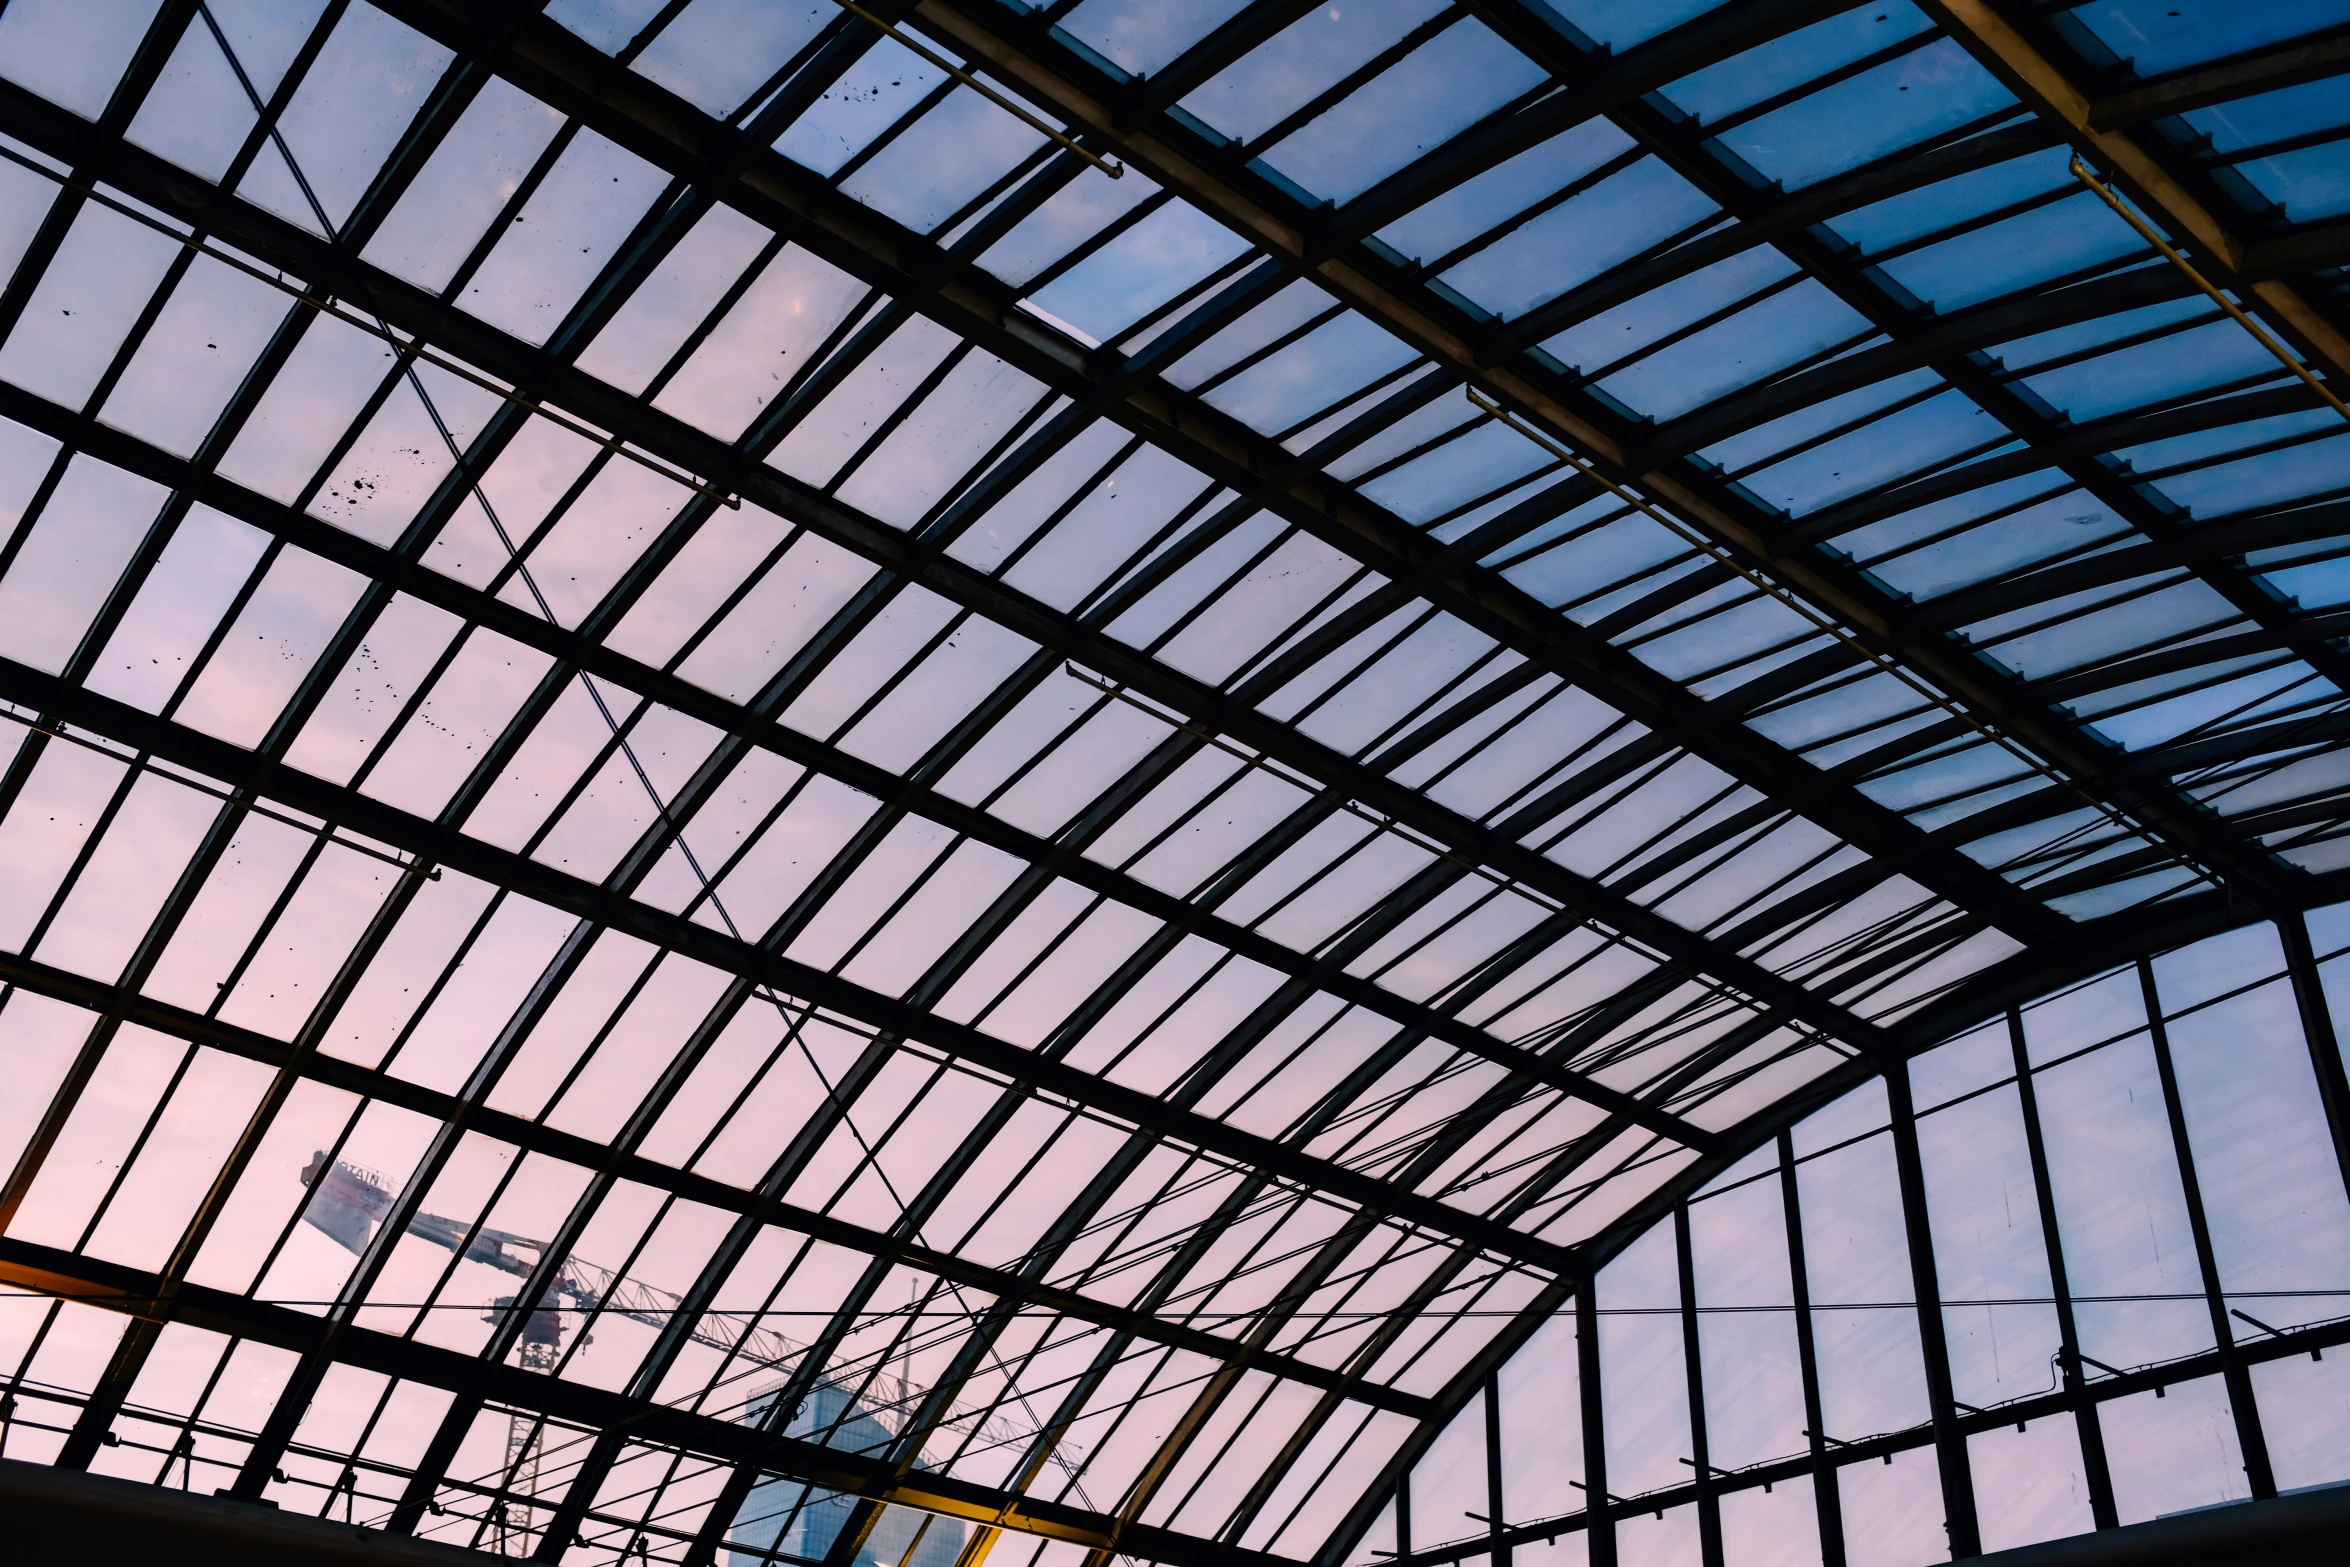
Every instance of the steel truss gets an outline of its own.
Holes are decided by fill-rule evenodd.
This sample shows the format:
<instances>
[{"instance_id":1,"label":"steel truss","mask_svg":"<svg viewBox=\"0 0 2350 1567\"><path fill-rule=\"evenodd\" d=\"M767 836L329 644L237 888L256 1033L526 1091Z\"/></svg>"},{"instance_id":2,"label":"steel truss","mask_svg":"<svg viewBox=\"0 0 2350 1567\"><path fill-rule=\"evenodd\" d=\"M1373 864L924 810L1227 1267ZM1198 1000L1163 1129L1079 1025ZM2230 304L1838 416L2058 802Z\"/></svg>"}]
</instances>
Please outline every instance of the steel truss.
<instances>
[{"instance_id":1,"label":"steel truss","mask_svg":"<svg viewBox=\"0 0 2350 1567\"><path fill-rule=\"evenodd\" d=\"M767 148L880 35L844 14L740 123L721 122L522 5L380 0L458 57L339 232L319 234L233 195L328 36L316 28L227 175L209 182L132 143L129 122L185 31L208 22L195 0L170 0L94 124L0 81L0 130L61 166L59 199L0 304L11 328L83 207L115 194L298 282L251 383L184 458L100 422L119 364L80 410L0 384L0 415L171 492L162 523L62 674L0 659L0 697L57 737L35 736L0 781L0 804L24 791L41 755L64 739L101 745L137 769L191 774L224 805L119 982L0 956L0 981L99 1018L0 1198L13 1217L118 1030L130 1024L266 1065L276 1075L196 1219L159 1269L0 1239L0 1278L132 1320L96 1391L81 1404L59 1462L89 1465L114 1424L166 1321L294 1350L301 1365L249 1449L235 1491L259 1496L327 1369L355 1364L456 1394L424 1458L400 1479L395 1530L434 1512L473 1417L493 1403L594 1431L578 1477L549 1507L512 1478L482 1496L551 1516L535 1551L557 1561L595 1517L595 1495L631 1442L728 1467L686 1567L708 1567L752 1486L789 1476L858 1499L824 1566L846 1567L886 1506L906 1506L973 1525L972 1567L995 1530L1200 1567L1281 1559L1237 1542L1315 1436L1344 1412L1417 1422L1319 1560L1335 1567L1455 1414L1484 1399L1490 1528L1436 1547L1413 1540L1400 1496L1400 1559L1421 1567L1583 1530L1608 1567L1618 1518L1693 1504L1709 1562L1721 1560L1720 1498L1756 1485L1811 1478L1831 1567L1841 1567L1833 1469L1932 1447L1954 1547L1977 1548L1966 1437L2042 1417L2075 1423L2100 1526L2114 1519L2097 1406L2166 1382L2224 1377L2255 1495L2273 1494L2247 1367L2347 1341L2340 1324L2238 1345L2229 1332L2199 1203L2199 1254L2219 1348L2161 1366L2091 1380L2082 1366L2018 1022L2016 1058L2071 1378L2059 1391L1988 1412L1958 1404L1944 1353L1914 1116L1901 1062L2006 1007L2143 954L2262 916L2279 918L2338 1157L2350 1151L2350 1101L2299 912L2341 896L2345 873L2290 865L2262 839L2339 822L2323 793L2224 820L2181 780L2339 742L2338 712L2120 754L2059 705L2216 657L2291 658L2349 690L2341 616L2277 601L2245 563L2246 551L2329 539L2340 506L2261 508L2187 528L2114 451L2319 406L2297 386L2225 395L2071 424L1986 357L2005 341L2189 297L2179 273L2138 260L1937 316L1822 226L1870 202L2072 144L2113 175L2304 352L2342 374L2341 333L2306 275L2342 256L2341 228L2246 238L2214 218L2215 184L2137 128L2340 69L2337 35L2092 93L2053 62L2062 39L1977 0L1927 7L2016 91L2029 113L1996 116L1793 194L1771 187L1657 91L1701 69L1845 10L1817 0L1726 7L1617 55L1561 29L1542 7L1475 0L1466 8L1550 72L1556 89L1495 115L1350 202L1314 209L1171 110L1193 89L1313 7L1253 6L1154 79L1122 81L1047 28L976 0L885 7L1246 237L1253 247L1145 350L1086 349L1022 310L971 258L1081 172L1077 150L1038 154L943 248ZM637 1147L717 1022L607 1143L494 1109L486 1102L596 935L622 932L732 978L720 1019L769 994L847 1021L871 1037L817 1129L846 1126L859 1094L895 1053L950 1064L998 1092L985 1131L1026 1101L1050 1102L1121 1129L1125 1150L1083 1185L1039 1262L990 1267L921 1242L918 1215L985 1148L977 1135L893 1228L785 1200L813 1133L749 1191L647 1159ZM985 1298L966 1346L889 1458L869 1459L655 1399L688 1326L682 1314L628 1387L614 1393L506 1365L526 1311L616 1182L626 1181L730 1215L733 1229L683 1299L707 1308L728 1270L767 1229L844 1248L866 1271L775 1406L796 1401L894 1267ZM578 927L476 1073L454 1092L152 999L143 988L248 812L276 810L404 867L338 998L440 866L577 919ZM1730 1474L1706 1441L1687 1198L1752 1151L1777 1142L1791 1235L1800 1235L1788 1125L1868 1077L1893 1083L1893 1131L1932 1419ZM1307 278L1426 357L1344 427L1349 440L1401 422L1466 384L1592 460L1597 480L1631 484L1725 553L1609 621L1578 627L1481 561L1601 491L1570 477L1449 545L1160 373L1295 278ZM385 1222L347 1300L324 1319L204 1288L188 1269L270 1115L297 1084L327 1084L437 1123L394 1218L415 1209L462 1136L482 1134L592 1173L515 1311L477 1355L365 1328L349 1303L364 1295L405 1222ZM1227 511L1186 546L1195 556L1258 507L1346 554L1386 585L1236 689L1193 679L1104 629L1182 561L1064 611L950 554L952 537L1087 422L1106 419L1228 487ZM672 182L601 278L542 346L471 318L453 301L498 229L437 296L359 259L369 237L493 78L503 78L661 169ZM1472 819L1256 705L1275 687L1397 607L1425 603L1486 634L1538 675L1592 692L1649 734L1500 821ZM1508 1520L1499 1465L1499 1368L1554 1313L1594 1322L1590 1282L1600 1266L1660 1221L1676 1226L1694 1458L1686 1485L1556 1518ZM270 733L252 749L96 693L84 684L165 540L196 504L360 574L368 592ZM1282 989L1212 1050L1181 1095L1132 1088L933 1010L959 971L1056 879L1150 918L1162 934L1063 1030L1065 1039L1194 937L1282 976ZM852 334L729 444L576 368L574 361L700 216L724 204L874 291ZM214 471L272 376L322 310L383 333L401 366L442 355L513 390L401 538L376 545ZM1606 116L1718 208L1717 221L1500 323L1423 277L1371 238L1394 218L1561 131ZM1314 802L1230 875L1268 867L1318 822L1342 813L1432 847L1438 857L1339 943L1306 953L1084 854L1087 837L1191 758L1219 746L1306 781ZM922 527L904 532L765 464L794 420L917 314L1064 399ZM1213 1363L1117 1511L1046 1502L1027 1492L1060 1436L1042 1429L1020 1478L1003 1488L914 1467L962 1385L1023 1312L1052 1312L1100 1330L1106 1346L1055 1422L1137 1341ZM492 752L436 819L307 774L285 761L303 721L396 593L553 661ZM574 628L425 564L433 535L475 495L479 474L538 412L608 433L702 492L593 613ZM1867 320L1869 338L1654 426L1632 420L1535 346L1568 327L1723 259L1772 246ZM758 696L729 700L618 651L607 640L720 504L749 501L881 570L871 589ZM1640 885L1567 870L1526 837L1544 819L1686 750L1762 797L1645 872L1659 878L1778 815L1807 818L1859 850L1861 863L1703 933L1654 912ZM600 884L466 830L464 819L573 681L709 724L723 743ZM1502 1074L1408 1160L1381 1170L1244 1130L1196 1101L1256 1041L1309 999L1331 996L1393 1029L1353 1082L1430 1040ZM1417 1002L1349 970L1352 960L1466 879L1482 878L1541 899L1550 916L1511 955L1593 925L1655 958L1658 967L1554 1037L1511 1043L1462 1015L1473 994ZM789 699L910 587L1033 642L1022 673L919 764L894 771L785 725ZM636 895L684 822L754 755L781 758L883 803L842 861L769 932L715 931ZM1889 742L1864 760L1887 769L1970 731L2014 737L2049 765L2045 785L1950 827L1922 828L1857 787L1866 766L1822 768L1746 726L1747 717L1879 656L1918 672L1956 704L1945 720ZM1906 374L1928 370L1997 418L1995 443L1793 522L1697 457L1726 438ZM1024 871L920 986L888 995L782 954L893 824L922 820L1020 861ZM1827 540L1861 522L2047 469L2096 498L2140 535L2124 546L1914 604L1848 565ZM1166 742L1061 834L1016 828L944 791L953 761L1025 694L1063 669L1158 715ZM2024 680L1976 657L1963 628L2162 570L2216 592L2247 630L2051 680ZM1940 922L1887 938L1852 974L1896 973L1983 931L2024 945L1898 1023L1838 998L1853 976L1811 985L1752 954L1774 932L1905 876L1945 902ZM1760 580L1826 614L1852 640L1707 699L1656 673L1610 639L1705 590ZM1244 1177L1134 1306L1046 1280L1053 1253L1156 1148ZM1247 1375L1312 1389L1312 1414L1213 1539L1139 1519ZM1253 1204L1309 1194L1350 1219L1245 1330L1217 1332L1164 1297ZM1274 1346L1311 1295L1384 1222L1446 1256L1367 1346L1334 1365ZM1485 1267L1533 1281L1518 1314L1430 1393L1371 1375L1412 1316ZM1593 1107L1519 1194L1496 1209L1425 1189L1477 1135L1539 1092ZM1779 1030L1835 1042L1846 1062L1726 1128L1700 1124L1677 1098L1715 1064ZM1701 1055L1637 1091L1613 1085L1584 1050L1693 982L1741 1020ZM2138 840L2066 879L2029 889L1967 854L1990 834L2076 812L2085 800L2119 815ZM1683 1162L1596 1233L1571 1246L1535 1234L1541 1209L1630 1137ZM2206 889L2096 920L2057 915L2051 893L2186 864ZM1592 1496L1608 1498L1596 1331L1583 1333L1583 1436ZM1808 1311L1798 1313L1810 1425L1822 1422ZM2164 1080L2181 1162L2190 1164L2177 1084Z\"/></svg>"},{"instance_id":2,"label":"steel truss","mask_svg":"<svg viewBox=\"0 0 2350 1567\"><path fill-rule=\"evenodd\" d=\"M2060 1225L2020 1013L2006 1014L2041 1231L2046 1239L2062 1343L2060 1387L1980 1409L1955 1402L1940 1341L1943 1293L1935 1284L1924 1186L1917 1173L1917 1121L1904 1073L1888 1073L1891 1139L1901 1177L1901 1209L1918 1284L1918 1318L1933 1417L1914 1428L1849 1439L1822 1432L1819 1373L1812 1348L1813 1307L1805 1286L1796 1147L1783 1128L1756 1146L1776 1145L1775 1168L1762 1177L1783 1187L1795 1288L1794 1314L1810 1452L1728 1471L1699 1468L1689 1482L1557 1517L1507 1520L1488 1533L1439 1543L1415 1539L1398 1557L1416 1566L1466 1560L1576 1532L1589 1533L1593 1561L1613 1559L1612 1530L1618 1521L1695 1506L1710 1560L1722 1549L1717 1503L1726 1494L1811 1480L1828 1561L1842 1559L1836 1471L1922 1450L1934 1452L1957 1555L1981 1553L1966 1457L1968 1436L2062 1419L2078 1429L2096 1527L2115 1527L2114 1499L2097 1412L2115 1401L2217 1376L2225 1383L2253 1498L2276 1496L2249 1369L2350 1345L2350 1316L2246 1339L2236 1338L2195 1179L2195 1163L2150 964L2142 957L2132 965L2147 992L2166 1115L2188 1194L2203 1296L2216 1347L2144 1366L2113 1368L2082 1358L2075 1300L2057 1241ZM2350 1192L2350 1084L2304 924L2296 915L2280 922L2287 966L2340 1178ZM1699 1307L1687 1260L1688 1205L1680 1201L1654 1205L1625 1228L1635 1232L1657 1222L1679 1225L1683 1260L1679 1290L1684 1317L1693 1324ZM1580 1378L1586 1452L1598 1452L1605 1422L1596 1357ZM1705 1463L1705 1406L1693 1395L1689 1420L1700 1466ZM1585 1470L1593 1495L1605 1490L1604 1472L1591 1460Z\"/></svg>"},{"instance_id":3,"label":"steel truss","mask_svg":"<svg viewBox=\"0 0 2350 1567\"><path fill-rule=\"evenodd\" d=\"M901 1476L886 1462L730 1421L622 1397L510 1366L491 1365L408 1338L355 1327L329 1328L312 1315L193 1285L173 1285L156 1275L8 1238L0 1238L0 1282L148 1320L167 1302L170 1320L302 1353L332 1352L340 1362L431 1385L475 1388L481 1397L593 1428L630 1432L631 1438L758 1473L775 1472L883 1502L1091 1546L1120 1543L1154 1559L1186 1563L1268 1563L1280 1560L1074 1509L932 1478Z\"/></svg>"},{"instance_id":4,"label":"steel truss","mask_svg":"<svg viewBox=\"0 0 2350 1567\"><path fill-rule=\"evenodd\" d=\"M2215 833L2199 808L2161 792L2112 786L2098 745L2030 691L1987 677L1983 664L1945 642L1911 632L1905 607L1821 551L1795 546L1777 520L1685 459L1663 467L1595 398L1569 389L1513 339L1511 356L1463 309L1359 245L1326 258L1316 243L1323 226L1269 180L1232 167L1193 132L1163 116L1141 125L1099 72L1041 35L1017 36L995 15L948 0L931 0L917 12L958 44L993 62L1081 124L1098 127L1144 167L1442 361L1494 391L1614 474L1637 485L1694 527L1936 683L2001 732L2013 734L2246 894L2292 901L2279 882L2293 873ZM1908 300L1812 231L1777 221L1761 179L1725 149L1647 102L1610 105L1618 124L1737 220L1728 231L1751 244L1774 243L1896 341L1881 362L1925 362L2034 444L2054 433L2046 416L1953 351ZM1524 6L1498 0L1474 8L1495 30L1572 83L1597 54ZM2093 463L2058 459L2065 472L2135 523L2161 527L2168 519ZM1913 859L1909 873L1987 915L2004 903L2009 930L2045 938L1987 888L1937 879ZM2284 630L2259 588L2222 579L2220 589L2272 631ZM2273 301L2295 330L2329 331L2279 284ZM2314 641L2308 649L2332 662L2330 647Z\"/></svg>"}]
</instances>

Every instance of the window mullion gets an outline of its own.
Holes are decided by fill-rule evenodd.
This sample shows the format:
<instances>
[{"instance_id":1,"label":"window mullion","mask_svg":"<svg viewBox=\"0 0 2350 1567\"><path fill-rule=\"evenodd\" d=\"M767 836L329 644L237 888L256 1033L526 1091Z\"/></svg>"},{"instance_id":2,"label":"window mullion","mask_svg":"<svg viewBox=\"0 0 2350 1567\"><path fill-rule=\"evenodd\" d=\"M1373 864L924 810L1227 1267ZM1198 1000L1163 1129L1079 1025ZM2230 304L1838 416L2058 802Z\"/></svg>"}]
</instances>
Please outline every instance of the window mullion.
<instances>
[{"instance_id":1,"label":"window mullion","mask_svg":"<svg viewBox=\"0 0 2350 1567\"><path fill-rule=\"evenodd\" d=\"M2199 1187L2193 1155L2151 963L2142 957L2137 964L2171 1136L2217 1351L2234 1420L2246 1477L2254 1500L2269 1499L2277 1493L2248 1371L2231 1332L2214 1249Z\"/></svg>"},{"instance_id":2,"label":"window mullion","mask_svg":"<svg viewBox=\"0 0 2350 1567\"><path fill-rule=\"evenodd\" d=\"M2017 1078L2019 1103L2060 1334L2062 1369L2060 1384L2072 1401L2094 1525L2099 1531L2118 1527L2118 1518L2096 1401L2089 1396L2054 1201L2052 1186L2020 1012L2010 1010L2008 1019L2011 1047Z\"/></svg>"}]
</instances>

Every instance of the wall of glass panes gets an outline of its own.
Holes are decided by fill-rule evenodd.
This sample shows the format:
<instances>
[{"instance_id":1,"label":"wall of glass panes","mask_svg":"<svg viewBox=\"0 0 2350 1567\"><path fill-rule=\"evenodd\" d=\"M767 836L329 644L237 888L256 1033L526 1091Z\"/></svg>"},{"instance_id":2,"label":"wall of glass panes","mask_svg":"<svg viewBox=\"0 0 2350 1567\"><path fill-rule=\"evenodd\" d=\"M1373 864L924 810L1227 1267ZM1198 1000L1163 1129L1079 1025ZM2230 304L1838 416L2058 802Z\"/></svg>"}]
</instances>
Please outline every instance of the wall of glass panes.
<instances>
[{"instance_id":1,"label":"wall of glass panes","mask_svg":"<svg viewBox=\"0 0 2350 1567\"><path fill-rule=\"evenodd\" d=\"M2350 1134L2337 1015L2350 1020L2350 906L2281 926L2261 923L2123 968L1985 1023L1802 1120L1728 1170L1600 1270L1595 1289L1541 1327L1444 1431L1354 1554L1357 1561L1616 1567L1902 1567L2350 1480L2350 1347L2350 1290Z\"/></svg>"}]
</instances>

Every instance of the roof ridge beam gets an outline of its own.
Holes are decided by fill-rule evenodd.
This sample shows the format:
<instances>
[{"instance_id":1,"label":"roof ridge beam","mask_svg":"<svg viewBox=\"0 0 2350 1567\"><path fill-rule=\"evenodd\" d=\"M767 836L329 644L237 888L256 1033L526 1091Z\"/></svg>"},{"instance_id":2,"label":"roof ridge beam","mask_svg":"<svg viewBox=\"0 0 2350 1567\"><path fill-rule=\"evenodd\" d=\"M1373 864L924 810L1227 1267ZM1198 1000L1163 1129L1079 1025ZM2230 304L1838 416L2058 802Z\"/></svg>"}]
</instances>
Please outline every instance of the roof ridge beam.
<instances>
[{"instance_id":1,"label":"roof ridge beam","mask_svg":"<svg viewBox=\"0 0 2350 1567\"><path fill-rule=\"evenodd\" d=\"M2350 341L2281 277L2246 282L2248 243L2205 206L2180 180L2121 129L2100 128L2094 121L2097 104L1987 0L1919 0L1919 5L2023 102L2052 124L2075 148L2097 161L2126 191L2217 275L2213 282L2242 289L2306 355L2314 356L2337 385L2350 378Z\"/></svg>"},{"instance_id":2,"label":"roof ridge beam","mask_svg":"<svg viewBox=\"0 0 2350 1567\"><path fill-rule=\"evenodd\" d=\"M2200 519L2194 532L2103 549L2051 564L2038 564L2004 576L1918 601L1927 624L1962 625L2085 589L2114 585L2166 569L2187 569L2204 560L2239 561L2248 553L2337 538L2350 529L2350 502L2307 507L2308 515L2292 512Z\"/></svg>"}]
</instances>

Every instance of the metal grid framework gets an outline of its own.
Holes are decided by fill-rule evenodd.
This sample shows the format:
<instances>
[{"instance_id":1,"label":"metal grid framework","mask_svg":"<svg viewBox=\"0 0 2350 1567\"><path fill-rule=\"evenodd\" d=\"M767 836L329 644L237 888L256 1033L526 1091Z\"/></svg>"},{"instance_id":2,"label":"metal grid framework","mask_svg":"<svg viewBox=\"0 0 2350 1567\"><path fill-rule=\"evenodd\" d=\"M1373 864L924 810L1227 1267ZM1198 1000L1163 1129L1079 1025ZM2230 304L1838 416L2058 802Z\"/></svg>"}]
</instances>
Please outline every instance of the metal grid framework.
<instances>
[{"instance_id":1,"label":"metal grid framework","mask_svg":"<svg viewBox=\"0 0 2350 1567\"><path fill-rule=\"evenodd\" d=\"M1506 1495L1504 1369L1556 1322L1597 1390L1611 1277L1678 1246L1676 1314L1697 1372L1697 1194L1888 1082L1899 1190L1916 1239L1929 1184L1903 1063L1991 1016L2116 965L2343 897L2350 432L2328 399L2347 365L2341 7L1446 0L997 2L12 0L0 13L0 708L15 748L0 779L0 1034L17 1088L0 1119L6 1450L562 1561L817 1561L980 1560L1342 1561L1477 1420L1493 1496L1489 1552L1689 1515L1714 1562L1726 1504L1825 1456L1725 1477L1694 1401L1692 1487L1579 1530ZM1933 1448L1964 1550L1970 1422L1936 1313L1921 1313L1929 1423L1864 1450ZM2232 1341L2203 1347L2256 1451L2247 1366L2291 1351ZM338 1235L301 1170L375 1204ZM2074 1362L2049 1411L2112 1402ZM1614 1451L1595 1390L1582 1449Z\"/></svg>"},{"instance_id":2,"label":"metal grid framework","mask_svg":"<svg viewBox=\"0 0 2350 1567\"><path fill-rule=\"evenodd\" d=\"M2350 1109L2335 1013L2350 988L2349 908L2216 936L2133 964L1977 1027L1779 1133L1639 1237L1488 1380L1408 1477L1404 1501L1356 1555L1424 1567L1459 1562L1930 1562L2350 1480L2350 1378L2324 1353L2350 1342Z\"/></svg>"}]
</instances>

